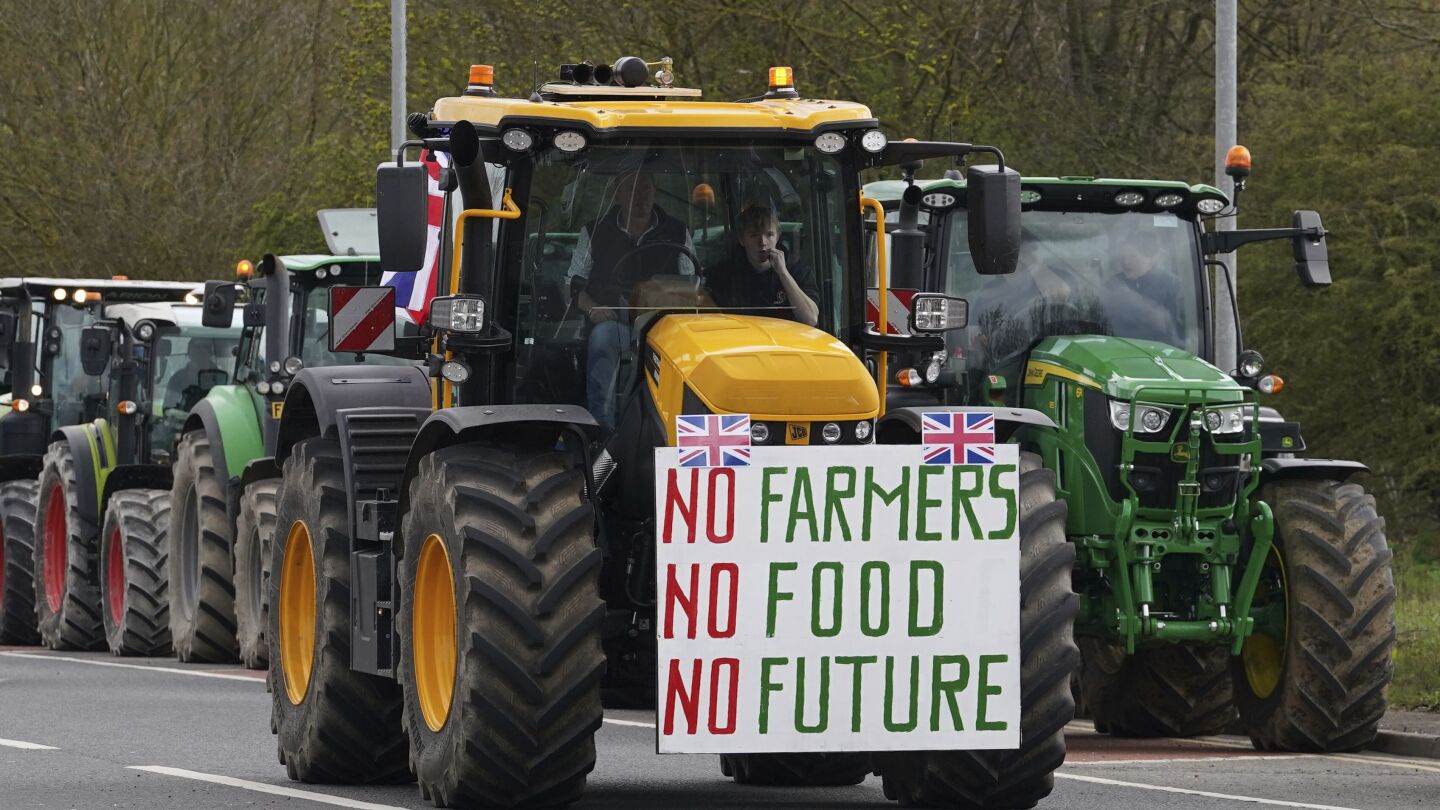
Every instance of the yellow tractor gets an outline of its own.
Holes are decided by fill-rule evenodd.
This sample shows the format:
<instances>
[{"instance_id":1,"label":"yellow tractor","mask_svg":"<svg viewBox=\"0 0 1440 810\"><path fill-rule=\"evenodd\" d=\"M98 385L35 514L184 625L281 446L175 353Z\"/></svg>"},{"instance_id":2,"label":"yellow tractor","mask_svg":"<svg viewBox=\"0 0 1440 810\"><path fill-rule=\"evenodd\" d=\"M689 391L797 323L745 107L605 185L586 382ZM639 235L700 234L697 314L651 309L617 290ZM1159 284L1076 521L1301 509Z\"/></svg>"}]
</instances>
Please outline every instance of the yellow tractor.
<instances>
[{"instance_id":1,"label":"yellow tractor","mask_svg":"<svg viewBox=\"0 0 1440 810\"><path fill-rule=\"evenodd\" d=\"M593 765L603 697L650 693L667 719L712 735L692 749L720 752L722 772L740 782L802 786L854 784L877 772L889 797L911 806L1029 807L1051 792L1073 706L1068 678L1080 660L1071 636L1073 555L1052 476L1015 438L1054 426L1035 410L983 407L885 410L886 353L935 351L965 320L965 301L923 293L910 301L909 334L877 333L866 320L867 276L886 302L887 245L900 263L923 258L908 238L882 239L878 267L867 265L863 215L884 213L861 193L861 171L985 151L1000 162L968 169L971 248L980 272L1012 273L1018 251L1019 177L993 146L889 139L863 104L801 97L789 68L771 68L765 92L738 102L702 102L699 90L675 86L670 61L625 57L612 65L570 64L524 99L497 95L489 66L473 66L466 91L409 118L414 138L376 171L382 266L436 290L417 339L390 338L394 299L383 287L331 291L333 348L411 356L413 366L344 366L302 370L286 395L275 461L282 467L269 594L272 727L291 779L316 782L416 782L437 806L561 806L579 798ZM967 577L1008 596L987 615L951 616L953 626L1008 628L1011 656L935 656L933 702L905 723L885 707L882 730L860 734L860 713L904 679L905 637L862 689L858 656L853 684L821 690L819 712L855 708L854 730L803 722L799 697L794 710L800 743L726 745L725 733L756 731L751 704L699 699L663 665L676 605L691 608L657 570L657 553L672 554L670 514L658 521L657 470L698 465L723 482L727 464L825 458L857 459L879 477L919 454L929 418L993 434L989 451L1013 462L991 468L999 528L990 547L1017 549L1012 563L994 564L911 566L910 587ZM960 482L978 466L953 469L954 489L920 502L916 540L925 540L925 508L969 532L959 506ZM1015 722L985 721L989 665L1009 673ZM807 676L762 688L761 703L785 700ZM969 735L1004 728L1006 743L968 745ZM783 611L801 598L781 593L772 574L769 602ZM909 627L920 644L934 636L911 609ZM838 503L835 514L859 525L861 506ZM821 599L814 602L841 617L838 592ZM880 561L861 569L886 584ZM759 729L784 714L760 709ZM976 708L978 720L964 729L959 716ZM760 582L741 560L737 576Z\"/></svg>"}]
</instances>

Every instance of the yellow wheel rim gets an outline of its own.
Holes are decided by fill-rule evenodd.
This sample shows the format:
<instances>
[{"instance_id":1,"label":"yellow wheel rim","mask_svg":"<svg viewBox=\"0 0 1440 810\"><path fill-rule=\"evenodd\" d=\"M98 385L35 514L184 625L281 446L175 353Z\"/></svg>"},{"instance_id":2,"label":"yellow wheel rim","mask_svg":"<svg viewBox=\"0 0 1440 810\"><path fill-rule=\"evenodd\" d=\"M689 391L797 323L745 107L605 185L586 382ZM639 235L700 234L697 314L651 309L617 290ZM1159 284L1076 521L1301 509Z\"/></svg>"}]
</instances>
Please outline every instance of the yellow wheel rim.
<instances>
[{"instance_id":1,"label":"yellow wheel rim","mask_svg":"<svg viewBox=\"0 0 1440 810\"><path fill-rule=\"evenodd\" d=\"M440 731L448 718L453 698L457 654L455 637L456 619L456 606L452 571L445 542L439 535L430 534L424 542L417 563L415 588L412 597L413 612L412 643L418 702L426 724L433 731Z\"/></svg>"},{"instance_id":2,"label":"yellow wheel rim","mask_svg":"<svg viewBox=\"0 0 1440 810\"><path fill-rule=\"evenodd\" d=\"M1288 599L1289 591L1282 558L1278 547L1272 547L1271 554L1266 563L1266 567L1278 569L1281 589L1278 594L1271 590L1267 597L1278 601L1283 615L1281 636L1278 640L1272 635L1258 631L1245 640L1242 650L1242 664L1251 692L1260 699L1269 698L1279 686L1283 669L1285 646L1288 640Z\"/></svg>"},{"instance_id":3,"label":"yellow wheel rim","mask_svg":"<svg viewBox=\"0 0 1440 810\"><path fill-rule=\"evenodd\" d=\"M315 567L309 530L305 522L297 520L290 529L282 564L278 623L281 662L287 696L293 705L301 705L307 691L313 668L316 613L315 582Z\"/></svg>"}]
</instances>

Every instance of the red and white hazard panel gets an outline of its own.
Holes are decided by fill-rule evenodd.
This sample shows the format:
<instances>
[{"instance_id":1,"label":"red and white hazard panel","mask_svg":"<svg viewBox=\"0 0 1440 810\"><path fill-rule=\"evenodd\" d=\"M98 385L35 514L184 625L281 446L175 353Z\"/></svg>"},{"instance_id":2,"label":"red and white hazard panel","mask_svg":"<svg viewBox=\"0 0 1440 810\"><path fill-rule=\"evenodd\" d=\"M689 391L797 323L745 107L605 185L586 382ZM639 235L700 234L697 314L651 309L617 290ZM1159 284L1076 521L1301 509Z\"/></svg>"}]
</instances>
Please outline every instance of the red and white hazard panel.
<instances>
[{"instance_id":1,"label":"red and white hazard panel","mask_svg":"<svg viewBox=\"0 0 1440 810\"><path fill-rule=\"evenodd\" d=\"M332 351L357 353L394 350L394 335L396 288L387 286L371 287L355 287L337 286L329 288L330 347Z\"/></svg>"},{"instance_id":2,"label":"red and white hazard panel","mask_svg":"<svg viewBox=\"0 0 1440 810\"><path fill-rule=\"evenodd\" d=\"M884 333L906 335L910 334L909 321L913 297L919 291L912 289L889 288L886 317L889 324ZM877 324L879 317L879 288L867 288L866 321L872 324Z\"/></svg>"}]
</instances>

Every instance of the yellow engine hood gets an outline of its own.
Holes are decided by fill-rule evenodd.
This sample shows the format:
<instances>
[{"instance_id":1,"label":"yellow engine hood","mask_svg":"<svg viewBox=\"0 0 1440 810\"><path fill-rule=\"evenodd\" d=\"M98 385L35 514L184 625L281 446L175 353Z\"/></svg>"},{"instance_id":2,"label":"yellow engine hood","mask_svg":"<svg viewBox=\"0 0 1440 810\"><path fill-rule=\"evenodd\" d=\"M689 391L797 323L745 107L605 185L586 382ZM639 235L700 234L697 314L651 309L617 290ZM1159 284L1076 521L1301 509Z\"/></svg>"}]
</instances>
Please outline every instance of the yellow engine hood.
<instances>
[{"instance_id":1,"label":"yellow engine hood","mask_svg":"<svg viewBox=\"0 0 1440 810\"><path fill-rule=\"evenodd\" d=\"M648 334L647 344L660 373L651 383L660 395L656 401L678 408L685 383L713 413L747 413L758 419L858 420L876 417L879 405L876 383L863 364L843 342L818 329L782 319L714 313L665 316ZM674 414L666 413L667 424Z\"/></svg>"}]
</instances>

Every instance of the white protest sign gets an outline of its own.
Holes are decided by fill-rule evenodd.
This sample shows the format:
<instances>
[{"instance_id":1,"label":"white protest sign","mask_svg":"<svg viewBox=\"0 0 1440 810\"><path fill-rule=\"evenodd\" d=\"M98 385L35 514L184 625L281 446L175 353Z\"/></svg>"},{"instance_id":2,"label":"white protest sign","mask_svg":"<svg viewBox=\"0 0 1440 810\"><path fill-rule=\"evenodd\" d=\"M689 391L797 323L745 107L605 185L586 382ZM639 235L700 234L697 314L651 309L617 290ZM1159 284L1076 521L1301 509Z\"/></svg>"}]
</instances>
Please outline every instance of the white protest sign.
<instances>
[{"instance_id":1,"label":"white protest sign","mask_svg":"<svg viewBox=\"0 0 1440 810\"><path fill-rule=\"evenodd\" d=\"M1018 748L1020 740L1018 449L1001 444L988 464L926 464L924 446L751 446L748 462L729 460L735 466L681 467L676 447L656 450L658 684L658 748L661 753L796 752Z\"/></svg>"}]
</instances>

